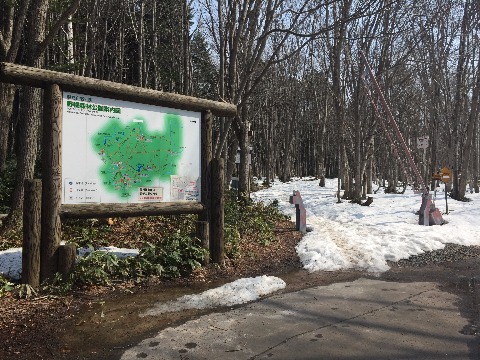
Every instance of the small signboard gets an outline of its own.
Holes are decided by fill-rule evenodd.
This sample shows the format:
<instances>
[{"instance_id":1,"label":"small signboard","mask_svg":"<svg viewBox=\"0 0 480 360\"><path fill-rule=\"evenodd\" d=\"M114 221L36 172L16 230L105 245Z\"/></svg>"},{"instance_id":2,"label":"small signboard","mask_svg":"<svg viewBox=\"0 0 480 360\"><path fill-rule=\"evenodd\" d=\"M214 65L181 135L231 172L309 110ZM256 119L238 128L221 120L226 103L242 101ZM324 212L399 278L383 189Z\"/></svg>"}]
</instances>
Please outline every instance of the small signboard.
<instances>
[{"instance_id":1,"label":"small signboard","mask_svg":"<svg viewBox=\"0 0 480 360\"><path fill-rule=\"evenodd\" d=\"M240 164L240 148L238 148L235 157L235 162L236 164ZM252 147L250 145L249 149L248 160L248 165L251 165L251 161L252 157L250 152L252 151Z\"/></svg>"},{"instance_id":2,"label":"small signboard","mask_svg":"<svg viewBox=\"0 0 480 360\"><path fill-rule=\"evenodd\" d=\"M417 138L417 148L420 149L424 149L428 148L429 136L427 135L420 137Z\"/></svg>"},{"instance_id":3,"label":"small signboard","mask_svg":"<svg viewBox=\"0 0 480 360\"><path fill-rule=\"evenodd\" d=\"M451 171L446 167L443 167L441 171L442 176L441 181L442 179L442 182L446 183L450 182L452 175Z\"/></svg>"}]
</instances>

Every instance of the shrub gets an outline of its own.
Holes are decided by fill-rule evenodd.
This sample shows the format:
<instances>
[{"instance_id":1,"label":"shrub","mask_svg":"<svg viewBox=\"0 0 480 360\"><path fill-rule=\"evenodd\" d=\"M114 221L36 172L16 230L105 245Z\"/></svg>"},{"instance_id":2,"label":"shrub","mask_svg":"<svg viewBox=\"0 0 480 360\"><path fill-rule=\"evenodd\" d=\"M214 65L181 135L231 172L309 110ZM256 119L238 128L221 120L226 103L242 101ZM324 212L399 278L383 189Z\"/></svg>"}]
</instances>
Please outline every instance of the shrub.
<instances>
[{"instance_id":1,"label":"shrub","mask_svg":"<svg viewBox=\"0 0 480 360\"><path fill-rule=\"evenodd\" d=\"M196 268L201 266L200 261L204 258L206 249L201 248L199 239L179 234L175 234L164 239L158 244L146 243L137 256L133 256L121 259L111 252L95 250L90 246L90 253L77 261L73 273L66 279L62 279L59 273L50 284L44 284L44 291L65 294L75 285L110 285L114 282L132 279L139 282L151 276L176 277L188 274Z\"/></svg>"},{"instance_id":2,"label":"shrub","mask_svg":"<svg viewBox=\"0 0 480 360\"><path fill-rule=\"evenodd\" d=\"M10 292L15 289L15 287L16 285L2 275L0 275L0 297L5 295L5 294Z\"/></svg>"},{"instance_id":3,"label":"shrub","mask_svg":"<svg viewBox=\"0 0 480 360\"><path fill-rule=\"evenodd\" d=\"M15 187L15 181L16 161L12 159L6 163L6 168L2 178L0 180L0 213L8 213L10 209L14 187Z\"/></svg>"},{"instance_id":4,"label":"shrub","mask_svg":"<svg viewBox=\"0 0 480 360\"><path fill-rule=\"evenodd\" d=\"M237 198L235 193L231 192L227 192L225 206L225 229L229 228L236 229L240 235L242 239L248 239L266 245L274 240L274 226L277 221L285 220L288 218L280 212L278 206L278 201L275 200L271 203L267 205L252 200L247 197L243 197ZM231 230L227 230L224 238L229 239ZM227 239L224 244L227 246Z\"/></svg>"},{"instance_id":5,"label":"shrub","mask_svg":"<svg viewBox=\"0 0 480 360\"><path fill-rule=\"evenodd\" d=\"M224 239L225 253L228 258L233 259L240 257L241 253L240 242L241 244L241 237L239 232L236 227L231 226L227 224L224 229Z\"/></svg>"}]
</instances>

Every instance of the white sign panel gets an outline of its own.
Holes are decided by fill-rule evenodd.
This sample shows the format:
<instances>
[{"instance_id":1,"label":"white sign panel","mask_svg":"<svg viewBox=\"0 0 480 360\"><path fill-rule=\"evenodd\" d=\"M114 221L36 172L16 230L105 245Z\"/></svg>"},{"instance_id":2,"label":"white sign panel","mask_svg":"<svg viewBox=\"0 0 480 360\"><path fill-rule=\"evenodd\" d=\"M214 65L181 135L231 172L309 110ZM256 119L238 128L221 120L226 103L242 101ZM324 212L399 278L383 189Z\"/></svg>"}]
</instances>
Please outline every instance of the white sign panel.
<instances>
[{"instance_id":1,"label":"white sign panel","mask_svg":"<svg viewBox=\"0 0 480 360\"><path fill-rule=\"evenodd\" d=\"M417 140L417 148L420 149L424 149L428 148L429 137L427 134L426 136L418 137Z\"/></svg>"},{"instance_id":2,"label":"white sign panel","mask_svg":"<svg viewBox=\"0 0 480 360\"><path fill-rule=\"evenodd\" d=\"M201 133L200 129L201 113L192 112L72 93L63 92L62 162L62 203L67 204L92 203L132 203L182 201L200 201L200 152Z\"/></svg>"}]
</instances>

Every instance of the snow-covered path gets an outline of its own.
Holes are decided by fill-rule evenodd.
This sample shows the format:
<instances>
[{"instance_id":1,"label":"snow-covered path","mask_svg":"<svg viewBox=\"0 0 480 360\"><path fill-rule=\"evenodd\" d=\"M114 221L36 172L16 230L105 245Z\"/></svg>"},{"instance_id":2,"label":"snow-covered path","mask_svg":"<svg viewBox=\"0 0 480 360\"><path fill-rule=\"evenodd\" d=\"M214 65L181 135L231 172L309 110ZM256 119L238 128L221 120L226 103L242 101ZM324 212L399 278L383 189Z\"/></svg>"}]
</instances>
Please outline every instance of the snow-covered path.
<instances>
[{"instance_id":1,"label":"snow-covered path","mask_svg":"<svg viewBox=\"0 0 480 360\"><path fill-rule=\"evenodd\" d=\"M328 179L324 188L318 187L318 181L310 179L295 179L288 183L275 182L272 187L252 194L255 200L267 203L278 199L280 209L295 220L295 206L289 203L289 197L295 190L300 191L307 213L307 224L313 228L312 232L307 233L297 247L297 251L305 268L311 271L323 270L360 269L376 272L388 271L387 260L396 261L427 251L443 248L446 242L464 245L480 245L480 194L467 194L473 200L469 202L460 202L448 199L450 214L443 216L447 223L442 226L418 226L418 216L414 214L421 206L421 196L408 189L404 194L375 194L373 203L369 206L361 206L344 201L338 205L336 198L336 179ZM445 211L445 202L443 189L438 189L436 205L443 214Z\"/></svg>"}]
</instances>

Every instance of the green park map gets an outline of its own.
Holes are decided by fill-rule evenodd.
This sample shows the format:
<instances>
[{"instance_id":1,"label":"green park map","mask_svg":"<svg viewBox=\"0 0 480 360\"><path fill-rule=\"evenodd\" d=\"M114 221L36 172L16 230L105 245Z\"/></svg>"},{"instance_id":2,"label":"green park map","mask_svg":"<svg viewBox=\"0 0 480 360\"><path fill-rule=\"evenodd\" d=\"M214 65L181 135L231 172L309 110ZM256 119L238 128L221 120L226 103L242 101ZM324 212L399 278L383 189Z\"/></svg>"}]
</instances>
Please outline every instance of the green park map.
<instances>
[{"instance_id":1,"label":"green park map","mask_svg":"<svg viewBox=\"0 0 480 360\"><path fill-rule=\"evenodd\" d=\"M148 122L143 117L136 117L125 124L120 119L112 117L95 133L90 138L93 149L101 158L103 163L99 170L99 177L105 189L127 199L132 197L134 191L142 187L149 187L157 179L161 181L170 181L170 177L177 174L177 167L183 150L183 130L180 116L168 113L165 117L165 125L162 131L156 130L151 130L147 127Z\"/></svg>"}]
</instances>

